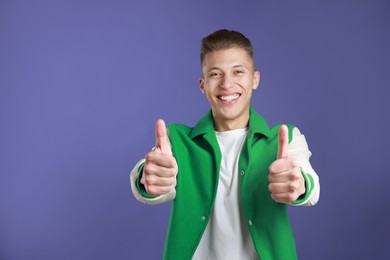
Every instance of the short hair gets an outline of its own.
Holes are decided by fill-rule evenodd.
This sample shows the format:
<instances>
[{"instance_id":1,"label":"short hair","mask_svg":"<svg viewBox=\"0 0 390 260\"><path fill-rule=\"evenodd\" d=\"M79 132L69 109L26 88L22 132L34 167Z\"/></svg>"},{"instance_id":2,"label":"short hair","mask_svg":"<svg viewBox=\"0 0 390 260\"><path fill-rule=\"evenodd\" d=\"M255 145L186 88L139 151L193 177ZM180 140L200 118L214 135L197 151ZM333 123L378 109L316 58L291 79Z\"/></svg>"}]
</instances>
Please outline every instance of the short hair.
<instances>
[{"instance_id":1,"label":"short hair","mask_svg":"<svg viewBox=\"0 0 390 260\"><path fill-rule=\"evenodd\" d=\"M242 33L233 30L221 29L207 36L202 39L201 50L200 54L201 64L202 66L205 57L208 53L219 50L233 48L240 48L246 51L248 55L251 59L254 64L254 49L249 39L245 37Z\"/></svg>"}]
</instances>

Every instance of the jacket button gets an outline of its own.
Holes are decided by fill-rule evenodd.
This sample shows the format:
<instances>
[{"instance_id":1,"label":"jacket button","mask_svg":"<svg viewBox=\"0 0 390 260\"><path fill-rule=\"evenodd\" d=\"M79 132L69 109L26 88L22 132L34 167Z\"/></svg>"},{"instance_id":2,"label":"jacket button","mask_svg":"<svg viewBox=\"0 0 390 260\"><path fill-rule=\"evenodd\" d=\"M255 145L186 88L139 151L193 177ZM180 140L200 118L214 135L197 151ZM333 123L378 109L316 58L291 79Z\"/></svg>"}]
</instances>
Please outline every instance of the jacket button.
<instances>
[{"instance_id":1,"label":"jacket button","mask_svg":"<svg viewBox=\"0 0 390 260\"><path fill-rule=\"evenodd\" d=\"M201 219L202 220L204 221L206 218L205 216L202 216Z\"/></svg>"},{"instance_id":2,"label":"jacket button","mask_svg":"<svg viewBox=\"0 0 390 260\"><path fill-rule=\"evenodd\" d=\"M251 220L248 221L248 222L251 227L253 224Z\"/></svg>"},{"instance_id":3,"label":"jacket button","mask_svg":"<svg viewBox=\"0 0 390 260\"><path fill-rule=\"evenodd\" d=\"M242 176L246 173L243 171L241 171L240 174Z\"/></svg>"}]
</instances>

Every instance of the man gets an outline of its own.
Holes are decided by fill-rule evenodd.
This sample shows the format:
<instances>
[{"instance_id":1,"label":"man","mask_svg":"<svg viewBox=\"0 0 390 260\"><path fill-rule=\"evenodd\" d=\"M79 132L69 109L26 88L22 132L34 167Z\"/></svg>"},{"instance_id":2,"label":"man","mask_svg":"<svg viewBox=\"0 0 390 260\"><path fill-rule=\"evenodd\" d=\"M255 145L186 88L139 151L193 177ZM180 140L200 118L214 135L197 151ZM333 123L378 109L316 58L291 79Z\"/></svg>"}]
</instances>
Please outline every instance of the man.
<instances>
[{"instance_id":1,"label":"man","mask_svg":"<svg viewBox=\"0 0 390 260\"><path fill-rule=\"evenodd\" d=\"M252 45L244 35L235 31L219 30L202 39L201 56L202 75L199 82L201 92L205 94L211 106L211 110L193 128L182 125L170 125L167 132L163 119L156 122L156 146L134 168L130 176L132 191L136 198L143 203L154 204L173 201L171 216L165 247L164 259L297 259L295 242L288 216L288 205L314 205L319 199L319 180L309 162L310 153L304 137L296 127L284 125L270 128L261 116L250 107L252 92L259 86L260 72L255 70Z\"/></svg>"}]
</instances>

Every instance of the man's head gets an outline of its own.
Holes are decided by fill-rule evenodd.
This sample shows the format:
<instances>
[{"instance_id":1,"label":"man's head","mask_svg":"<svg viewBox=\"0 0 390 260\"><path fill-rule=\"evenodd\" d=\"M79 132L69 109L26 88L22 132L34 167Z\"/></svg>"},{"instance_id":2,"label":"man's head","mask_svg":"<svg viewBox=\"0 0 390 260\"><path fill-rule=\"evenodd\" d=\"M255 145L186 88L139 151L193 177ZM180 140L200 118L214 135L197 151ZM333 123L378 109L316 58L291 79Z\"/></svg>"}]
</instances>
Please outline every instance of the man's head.
<instances>
[{"instance_id":1,"label":"man's head","mask_svg":"<svg viewBox=\"0 0 390 260\"><path fill-rule=\"evenodd\" d=\"M223 49L235 48L239 48L244 50L252 61L254 67L254 50L252 45L249 39L245 37L242 33L236 31L223 29L215 32L207 36L202 39L200 58L201 58L201 66L203 66L203 62L206 55L211 52Z\"/></svg>"},{"instance_id":2,"label":"man's head","mask_svg":"<svg viewBox=\"0 0 390 260\"><path fill-rule=\"evenodd\" d=\"M206 96L210 104L212 109L215 127L217 131L224 131L247 127L249 119L249 114L250 102L253 90L257 88L260 80L260 73L254 69L253 48L249 40L239 32L224 30L220 30L206 37L202 41L201 57L202 69L202 76L199 80L200 89Z\"/></svg>"}]
</instances>

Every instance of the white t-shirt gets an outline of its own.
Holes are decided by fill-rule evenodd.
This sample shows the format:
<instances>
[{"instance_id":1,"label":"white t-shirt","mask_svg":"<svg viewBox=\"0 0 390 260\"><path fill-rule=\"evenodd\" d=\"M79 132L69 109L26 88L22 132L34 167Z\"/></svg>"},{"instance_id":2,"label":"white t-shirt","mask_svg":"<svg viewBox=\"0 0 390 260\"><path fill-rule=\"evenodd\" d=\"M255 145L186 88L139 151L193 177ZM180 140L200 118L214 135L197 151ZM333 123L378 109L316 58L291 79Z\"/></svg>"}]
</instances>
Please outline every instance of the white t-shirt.
<instances>
[{"instance_id":1,"label":"white t-shirt","mask_svg":"<svg viewBox=\"0 0 390 260\"><path fill-rule=\"evenodd\" d=\"M239 188L238 162L242 147L248 132L247 128L215 133L218 141L222 156L219 177L218 187L213 210L208 224L193 258L194 260L218 259L222 259L226 260L233 259L247 260L252 259L259 259L254 247L251 236L247 227L244 219Z\"/></svg>"}]
</instances>

